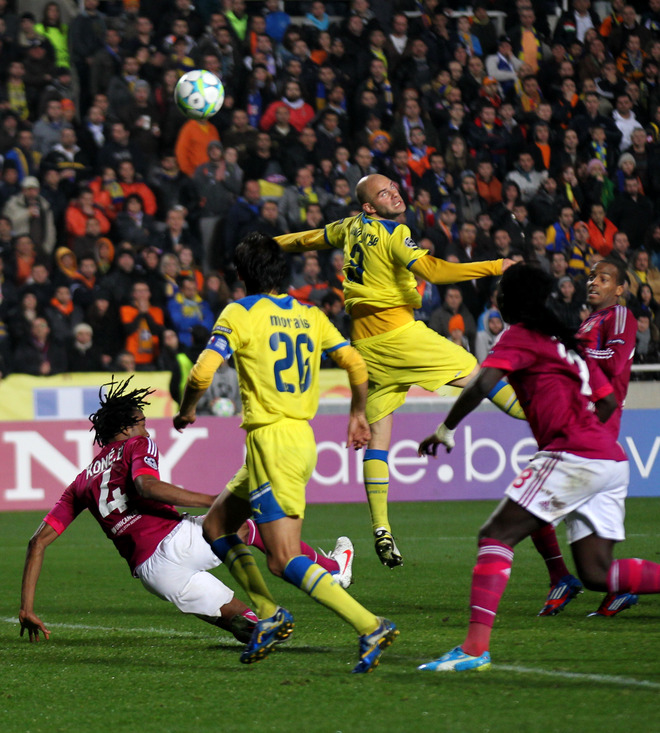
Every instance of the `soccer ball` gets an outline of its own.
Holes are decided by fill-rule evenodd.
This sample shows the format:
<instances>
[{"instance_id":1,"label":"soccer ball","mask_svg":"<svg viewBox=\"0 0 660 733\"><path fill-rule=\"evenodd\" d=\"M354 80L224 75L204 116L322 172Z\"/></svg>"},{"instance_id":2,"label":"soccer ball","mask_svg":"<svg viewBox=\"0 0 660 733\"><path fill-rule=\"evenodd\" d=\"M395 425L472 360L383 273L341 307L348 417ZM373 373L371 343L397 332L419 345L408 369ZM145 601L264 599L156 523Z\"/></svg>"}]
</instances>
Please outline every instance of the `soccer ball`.
<instances>
[{"instance_id":1,"label":"soccer ball","mask_svg":"<svg viewBox=\"0 0 660 733\"><path fill-rule=\"evenodd\" d=\"M174 96L177 106L187 117L195 119L206 119L216 114L222 106L225 96L224 86L219 78L214 74L206 70L195 70L185 73L177 82L174 92Z\"/></svg>"}]
</instances>

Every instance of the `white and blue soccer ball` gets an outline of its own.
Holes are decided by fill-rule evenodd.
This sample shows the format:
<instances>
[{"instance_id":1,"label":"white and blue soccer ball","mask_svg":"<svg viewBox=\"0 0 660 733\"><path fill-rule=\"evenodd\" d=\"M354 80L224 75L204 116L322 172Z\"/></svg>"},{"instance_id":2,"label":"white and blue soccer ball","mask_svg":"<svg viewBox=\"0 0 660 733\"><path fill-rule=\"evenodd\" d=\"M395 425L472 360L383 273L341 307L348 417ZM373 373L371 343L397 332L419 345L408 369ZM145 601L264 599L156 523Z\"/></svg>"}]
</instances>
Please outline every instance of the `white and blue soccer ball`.
<instances>
[{"instance_id":1,"label":"white and blue soccer ball","mask_svg":"<svg viewBox=\"0 0 660 733\"><path fill-rule=\"evenodd\" d=\"M174 92L175 101L178 107L187 117L195 119L206 119L216 114L222 106L225 96L225 91L221 80L212 72L205 70L193 70L182 75L176 85Z\"/></svg>"}]
</instances>

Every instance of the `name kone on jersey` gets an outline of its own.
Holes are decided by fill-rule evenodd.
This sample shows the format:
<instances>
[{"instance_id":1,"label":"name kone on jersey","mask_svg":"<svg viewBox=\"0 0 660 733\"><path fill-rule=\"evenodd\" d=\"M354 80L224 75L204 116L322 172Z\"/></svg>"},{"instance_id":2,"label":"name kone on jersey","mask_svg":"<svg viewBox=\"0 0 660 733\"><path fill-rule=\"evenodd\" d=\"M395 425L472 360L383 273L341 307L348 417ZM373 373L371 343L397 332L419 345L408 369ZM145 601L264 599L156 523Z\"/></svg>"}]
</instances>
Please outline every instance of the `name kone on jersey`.
<instances>
[{"instance_id":1,"label":"name kone on jersey","mask_svg":"<svg viewBox=\"0 0 660 733\"><path fill-rule=\"evenodd\" d=\"M122 444L118 449L112 448L109 453L101 458L94 460L86 469L86 477L88 479L106 470L112 464L116 461L122 459L124 447Z\"/></svg>"}]
</instances>

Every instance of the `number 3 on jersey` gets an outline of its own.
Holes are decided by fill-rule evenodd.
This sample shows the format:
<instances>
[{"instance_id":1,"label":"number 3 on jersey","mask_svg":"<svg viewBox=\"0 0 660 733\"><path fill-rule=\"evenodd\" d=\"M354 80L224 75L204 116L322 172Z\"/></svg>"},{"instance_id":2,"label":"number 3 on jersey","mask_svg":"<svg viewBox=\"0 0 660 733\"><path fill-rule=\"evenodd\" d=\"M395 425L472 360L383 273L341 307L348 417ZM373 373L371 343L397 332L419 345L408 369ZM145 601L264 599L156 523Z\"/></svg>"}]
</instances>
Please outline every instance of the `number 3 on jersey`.
<instances>
[{"instance_id":1,"label":"number 3 on jersey","mask_svg":"<svg viewBox=\"0 0 660 733\"><path fill-rule=\"evenodd\" d=\"M363 284L364 266L364 253L359 243L356 243L352 248L350 254L350 259L346 271L346 276L348 280L359 284Z\"/></svg>"},{"instance_id":2,"label":"number 3 on jersey","mask_svg":"<svg viewBox=\"0 0 660 733\"><path fill-rule=\"evenodd\" d=\"M121 488L118 487L112 490L112 497L109 502L110 493L109 484L112 466L103 473L100 487L99 504L100 516L104 518L117 509L121 513L125 512L128 506L128 499L127 495L121 492Z\"/></svg>"},{"instance_id":3,"label":"number 3 on jersey","mask_svg":"<svg viewBox=\"0 0 660 733\"><path fill-rule=\"evenodd\" d=\"M285 346L285 355L274 363L274 375L276 387L279 392L294 393L296 389L296 385L284 380L283 373L290 369L295 364L297 371L299 393L304 393L310 387L311 373L308 354L314 352L314 344L307 334L299 334L296 339L295 346L291 336L283 332L277 332L270 335L269 346L273 352L278 352L281 345Z\"/></svg>"}]
</instances>

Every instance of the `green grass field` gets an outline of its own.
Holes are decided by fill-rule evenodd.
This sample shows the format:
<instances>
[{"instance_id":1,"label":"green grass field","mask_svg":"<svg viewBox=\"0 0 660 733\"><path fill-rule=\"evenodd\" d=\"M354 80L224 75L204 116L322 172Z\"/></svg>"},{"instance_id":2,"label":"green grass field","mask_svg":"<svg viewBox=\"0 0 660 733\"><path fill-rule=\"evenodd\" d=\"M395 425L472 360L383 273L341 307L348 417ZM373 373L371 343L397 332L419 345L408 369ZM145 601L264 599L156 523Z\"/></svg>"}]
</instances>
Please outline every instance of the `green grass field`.
<instances>
[{"instance_id":1,"label":"green grass field","mask_svg":"<svg viewBox=\"0 0 660 733\"><path fill-rule=\"evenodd\" d=\"M493 669L481 674L422 674L415 666L462 642L466 625L470 573L475 557L475 532L494 505L483 502L393 505L392 519L405 560L405 567L390 571L380 566L372 547L364 505L311 506L308 511L304 536L310 543L331 550L336 534L350 534L356 545L354 596L370 609L397 622L402 634L373 674L358 677L348 673L357 660L357 643L352 629L282 580L268 578L276 598L293 612L297 623L293 637L264 661L248 668L238 663L240 645L228 636L146 593L90 516L83 516L49 548L38 589L36 610L52 631L50 641L32 645L19 637L17 620L21 573L27 540L40 521L42 512L0 515L0 579L3 590L0 603L0 728L3 733L73 731L215 731L219 733L280 731L359 732L474 731L543 733L547 731L657 731L660 689L660 597L643 597L636 607L612 619L585 617L600 604L600 594L586 592L555 618L536 618L546 592L546 571L528 540L518 548L511 579L502 603L491 646ZM628 501L628 540L620 554L660 561L657 537L657 500L637 499ZM230 583L229 573L219 569L222 579Z\"/></svg>"}]
</instances>

